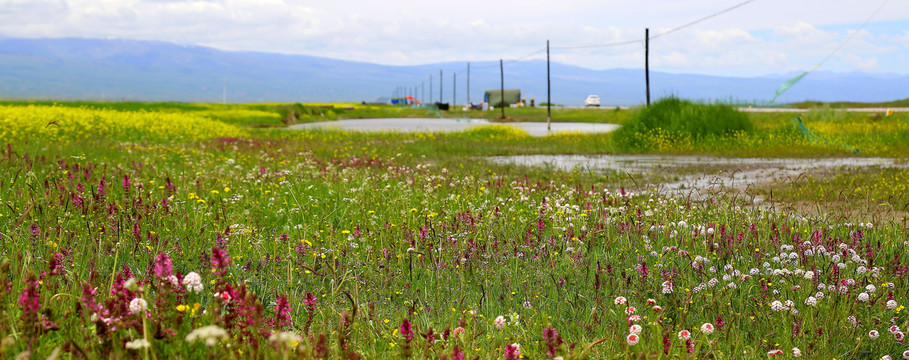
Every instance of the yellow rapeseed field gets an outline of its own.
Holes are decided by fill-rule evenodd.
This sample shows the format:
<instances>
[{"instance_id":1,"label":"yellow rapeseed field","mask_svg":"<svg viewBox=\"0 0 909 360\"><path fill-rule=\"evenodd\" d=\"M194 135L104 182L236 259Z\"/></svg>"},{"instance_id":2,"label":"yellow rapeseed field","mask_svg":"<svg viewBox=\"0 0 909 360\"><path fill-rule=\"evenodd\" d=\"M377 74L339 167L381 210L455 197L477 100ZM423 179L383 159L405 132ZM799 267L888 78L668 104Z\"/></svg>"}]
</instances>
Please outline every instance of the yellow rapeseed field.
<instances>
[{"instance_id":1,"label":"yellow rapeseed field","mask_svg":"<svg viewBox=\"0 0 909 360\"><path fill-rule=\"evenodd\" d=\"M0 106L0 141L4 142L27 139L39 139L53 142L86 140L102 138L130 141L196 140L223 137L235 137L247 135L245 131L239 127L199 116L183 113L139 112L128 112L109 110L52 106Z\"/></svg>"}]
</instances>

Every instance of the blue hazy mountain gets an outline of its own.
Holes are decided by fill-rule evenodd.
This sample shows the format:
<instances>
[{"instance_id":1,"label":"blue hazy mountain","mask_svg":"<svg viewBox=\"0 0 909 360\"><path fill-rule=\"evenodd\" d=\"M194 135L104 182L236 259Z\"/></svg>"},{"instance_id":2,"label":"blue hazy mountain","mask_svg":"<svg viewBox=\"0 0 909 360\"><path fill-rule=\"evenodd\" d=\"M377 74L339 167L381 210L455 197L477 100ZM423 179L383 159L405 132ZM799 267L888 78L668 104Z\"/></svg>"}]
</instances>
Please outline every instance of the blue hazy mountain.
<instances>
[{"instance_id":1,"label":"blue hazy mountain","mask_svg":"<svg viewBox=\"0 0 909 360\"><path fill-rule=\"evenodd\" d=\"M467 62L445 63L411 66L393 66L300 55L223 51L211 48L149 41L68 38L56 39L28 39L0 38L0 98L220 102L225 92L229 102L277 102L368 101L391 96L400 87L420 98L428 99L431 92L435 102L439 100L439 71L442 71L442 101L453 102L453 74L457 73L457 103L465 103L467 98ZM604 105L634 105L645 100L644 70L640 69L594 70L552 62L552 99L555 104L580 105L589 93L600 95ZM811 74L779 98L777 102L793 102L806 100L873 102L909 98L909 76L859 73L827 73L819 71ZM758 102L769 100L782 81L795 74L759 77L726 77L651 71L651 94L653 99L669 95L692 99ZM505 88L520 88L526 98L535 97L538 103L546 99L546 62L541 60L505 63ZM470 77L470 101L479 102L485 89L498 89L500 85L499 61L471 62Z\"/></svg>"}]
</instances>

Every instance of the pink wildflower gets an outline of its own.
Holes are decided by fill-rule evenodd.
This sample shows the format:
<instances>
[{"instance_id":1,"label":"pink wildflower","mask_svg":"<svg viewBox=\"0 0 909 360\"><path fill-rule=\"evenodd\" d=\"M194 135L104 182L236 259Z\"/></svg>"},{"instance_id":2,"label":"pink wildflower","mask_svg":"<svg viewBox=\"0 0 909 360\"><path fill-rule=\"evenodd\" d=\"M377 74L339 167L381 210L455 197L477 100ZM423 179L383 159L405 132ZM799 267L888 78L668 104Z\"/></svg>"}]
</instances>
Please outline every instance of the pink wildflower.
<instances>
[{"instance_id":1,"label":"pink wildflower","mask_svg":"<svg viewBox=\"0 0 909 360\"><path fill-rule=\"evenodd\" d=\"M505 359L508 360L516 360L520 358L520 345L516 343L512 343L512 344L506 346L505 349Z\"/></svg>"}]
</instances>

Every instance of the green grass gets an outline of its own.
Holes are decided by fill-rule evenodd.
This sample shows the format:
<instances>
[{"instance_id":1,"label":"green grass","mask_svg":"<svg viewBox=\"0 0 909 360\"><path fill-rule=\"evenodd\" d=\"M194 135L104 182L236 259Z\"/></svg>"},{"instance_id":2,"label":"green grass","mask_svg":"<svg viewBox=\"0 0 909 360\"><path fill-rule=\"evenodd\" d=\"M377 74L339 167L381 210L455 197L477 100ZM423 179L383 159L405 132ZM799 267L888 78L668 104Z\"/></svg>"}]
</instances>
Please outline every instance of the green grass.
<instances>
[{"instance_id":1,"label":"green grass","mask_svg":"<svg viewBox=\"0 0 909 360\"><path fill-rule=\"evenodd\" d=\"M892 317L905 330L906 276L907 225L875 211L858 220L805 216L794 209L783 211L752 210L736 193L719 194L700 203L640 193L628 176L487 164L481 155L618 151L611 136L569 134L536 139L502 127L485 127L462 133L426 134L376 134L260 128L248 121L239 137L149 137L141 142L121 133L91 138L25 136L10 139L0 156L0 335L0 358L46 358L56 351L64 358L337 358L454 357L455 346L469 358L503 358L507 345L518 343L525 358L674 358L689 359L764 358L769 350L799 348L805 358L864 358L899 355L907 348L886 331ZM793 151L768 134L791 136L786 118L755 121L751 136L765 136L765 149L811 153L814 145L797 143ZM210 325L221 327L230 335L207 346L186 340L191 331ZM198 293L170 284L192 271L200 274L204 289ZM903 173L885 173L878 193L899 192ZM628 345L629 311L640 316L641 343ZM747 147L711 137L702 143L718 151L743 151ZM863 120L847 118L831 125L851 132L870 131ZM205 107L184 114L270 111L266 109ZM877 174L866 174L836 185L862 187ZM138 297L147 301L148 310L131 314L128 304ZM771 302L788 300L796 311L774 311ZM847 282L848 295L818 286ZM877 286L868 303L857 300L870 284ZM823 133L823 117L805 122ZM874 275L858 270L863 264L882 268ZM690 346L677 335L684 329L692 332ZM710 335L699 330L705 322L719 329ZM884 126L897 129L903 118L891 118ZM292 332L284 342L270 336L282 331ZM820 291L824 294L813 307L805 302ZM146 339L149 349L125 348ZM867 338L871 329L881 332L880 340ZM558 332L558 338L542 335L548 327ZM138 281L136 289L127 286L129 277ZM886 308L891 294L898 306ZM414 333L408 341L406 321Z\"/></svg>"},{"instance_id":2,"label":"green grass","mask_svg":"<svg viewBox=\"0 0 909 360\"><path fill-rule=\"evenodd\" d=\"M849 102L832 102L832 103L813 101L808 101L790 104L792 107L803 109L826 108L873 108L881 107L886 108L909 107L909 99L902 99L893 101L873 103Z\"/></svg>"}]
</instances>

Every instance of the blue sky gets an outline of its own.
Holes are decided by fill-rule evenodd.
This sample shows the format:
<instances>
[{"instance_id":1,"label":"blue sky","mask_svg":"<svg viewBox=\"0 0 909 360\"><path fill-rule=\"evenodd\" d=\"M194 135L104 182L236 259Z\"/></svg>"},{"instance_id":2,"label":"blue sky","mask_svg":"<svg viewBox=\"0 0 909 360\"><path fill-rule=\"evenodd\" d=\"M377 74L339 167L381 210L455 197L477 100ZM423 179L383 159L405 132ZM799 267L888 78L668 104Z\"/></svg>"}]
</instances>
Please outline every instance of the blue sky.
<instances>
[{"instance_id":1,"label":"blue sky","mask_svg":"<svg viewBox=\"0 0 909 360\"><path fill-rule=\"evenodd\" d=\"M420 2L409 1L339 0L334 2L299 0L0 0L0 36L33 38L58 37L119 38L162 41L215 47L221 49L303 54L377 63L407 65L439 62L514 59L543 48L548 38L554 47L605 43L641 39L646 26L654 35L744 2L740 0L533 0L513 2L471 0ZM790 73L809 69L829 55L884 3L878 15L819 69L832 72L909 73L909 1L807 0L753 0L737 9L651 41L651 68L666 72L748 76ZM643 67L643 45L637 44L587 49L554 49L552 57L560 62L596 69ZM543 59L543 53L529 58Z\"/></svg>"}]
</instances>

